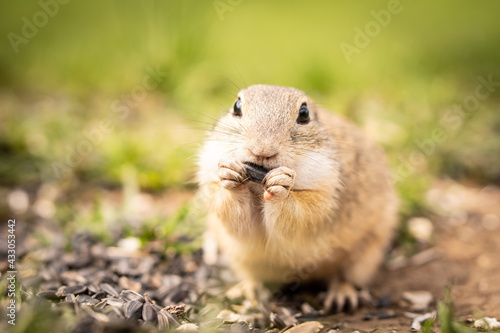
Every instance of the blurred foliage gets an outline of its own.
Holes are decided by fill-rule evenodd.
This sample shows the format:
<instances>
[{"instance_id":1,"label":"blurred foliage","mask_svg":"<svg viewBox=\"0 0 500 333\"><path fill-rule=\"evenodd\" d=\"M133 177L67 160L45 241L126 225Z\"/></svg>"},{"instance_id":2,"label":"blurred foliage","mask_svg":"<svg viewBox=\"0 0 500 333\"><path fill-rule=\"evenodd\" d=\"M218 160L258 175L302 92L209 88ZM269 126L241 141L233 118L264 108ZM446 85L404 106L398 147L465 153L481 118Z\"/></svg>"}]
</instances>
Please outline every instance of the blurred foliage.
<instances>
[{"instance_id":1,"label":"blurred foliage","mask_svg":"<svg viewBox=\"0 0 500 333\"><path fill-rule=\"evenodd\" d=\"M451 287L447 287L445 291L443 300L438 301L437 308L438 315L439 321L439 327L442 333L471 333L479 331L469 327L462 323L453 319L453 305L451 297ZM432 332L432 325L426 327L426 330L422 330L425 332Z\"/></svg>"},{"instance_id":2,"label":"blurred foliage","mask_svg":"<svg viewBox=\"0 0 500 333\"><path fill-rule=\"evenodd\" d=\"M48 182L74 188L90 183L114 187L122 185L124 169L132 169L140 187L149 190L192 187L197 143L203 138L203 130L230 104L240 87L260 83L294 86L307 92L326 108L345 115L362 126L387 149L395 174L405 171L406 177L397 178L405 216L423 210L422 194L434 176L449 176L487 182L500 182L500 142L497 138L500 122L498 88L453 130L441 124L443 117L454 105L473 95L481 77L500 81L500 25L497 15L500 3L489 1L477 6L465 1L400 1L401 13L390 16L390 21L347 61L340 47L342 43L355 44L356 28L365 31L374 14L387 9L388 1L373 1L369 3L319 1L314 4L297 1L259 1L225 2L224 10L217 10L211 1L89 1L56 5L46 23L40 25L26 43L13 47L9 39L9 32L21 36L27 22L34 23L35 15L44 10L39 2L0 3L0 34L4 36L0 53L0 183L10 187L28 187ZM447 138L434 146L421 163L407 172L410 155L423 152L418 143L430 139L438 126L445 131Z\"/></svg>"}]
</instances>

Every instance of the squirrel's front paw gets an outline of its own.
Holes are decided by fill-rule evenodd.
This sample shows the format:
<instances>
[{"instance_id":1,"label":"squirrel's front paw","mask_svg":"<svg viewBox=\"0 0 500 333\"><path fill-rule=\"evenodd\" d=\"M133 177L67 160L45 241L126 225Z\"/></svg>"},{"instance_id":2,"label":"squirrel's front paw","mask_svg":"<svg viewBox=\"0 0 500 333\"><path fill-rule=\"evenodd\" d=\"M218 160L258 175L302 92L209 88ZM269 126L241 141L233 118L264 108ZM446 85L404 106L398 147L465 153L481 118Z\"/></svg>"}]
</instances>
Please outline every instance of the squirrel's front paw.
<instances>
[{"instance_id":1,"label":"squirrel's front paw","mask_svg":"<svg viewBox=\"0 0 500 333\"><path fill-rule=\"evenodd\" d=\"M293 185L296 176L296 172L290 168L284 167L279 167L272 170L264 177L263 183L265 188L264 199L269 200L279 199L287 197Z\"/></svg>"},{"instance_id":2,"label":"squirrel's front paw","mask_svg":"<svg viewBox=\"0 0 500 333\"><path fill-rule=\"evenodd\" d=\"M230 190L235 189L239 187L250 180L247 175L245 166L242 162L226 160L221 160L218 165L218 176L220 180L221 185L225 188Z\"/></svg>"}]
</instances>

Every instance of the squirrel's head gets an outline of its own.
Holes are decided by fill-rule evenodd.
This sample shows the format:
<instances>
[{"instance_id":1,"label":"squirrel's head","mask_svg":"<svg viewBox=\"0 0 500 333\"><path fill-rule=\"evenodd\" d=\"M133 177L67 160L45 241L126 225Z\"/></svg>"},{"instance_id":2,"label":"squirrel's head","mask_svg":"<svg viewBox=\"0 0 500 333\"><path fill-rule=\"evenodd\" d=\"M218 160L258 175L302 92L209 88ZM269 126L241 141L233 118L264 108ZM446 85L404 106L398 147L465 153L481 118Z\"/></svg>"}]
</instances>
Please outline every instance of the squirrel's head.
<instances>
[{"instance_id":1,"label":"squirrel's head","mask_svg":"<svg viewBox=\"0 0 500 333\"><path fill-rule=\"evenodd\" d=\"M214 128L211 138L214 142L207 153L214 154L214 158L234 159L244 162L251 162L271 169L281 166L287 166L296 170L298 174L297 180L300 181L300 171L314 174L319 169L324 168L332 162L325 159L332 154L324 154L329 148L327 136L319 121L316 106L305 93L297 89L287 87L264 85L254 85L240 91L235 102L226 115L221 118Z\"/></svg>"}]
</instances>

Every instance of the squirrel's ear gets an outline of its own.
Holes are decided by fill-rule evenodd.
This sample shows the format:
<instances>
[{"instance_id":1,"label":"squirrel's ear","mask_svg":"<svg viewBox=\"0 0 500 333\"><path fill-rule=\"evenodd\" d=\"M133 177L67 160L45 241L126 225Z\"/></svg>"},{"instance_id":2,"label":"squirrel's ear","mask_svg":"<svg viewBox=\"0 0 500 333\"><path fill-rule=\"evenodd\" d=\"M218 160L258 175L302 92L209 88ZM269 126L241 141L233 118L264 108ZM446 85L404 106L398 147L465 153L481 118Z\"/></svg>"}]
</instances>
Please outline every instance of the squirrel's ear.
<instances>
[{"instance_id":1,"label":"squirrel's ear","mask_svg":"<svg viewBox=\"0 0 500 333\"><path fill-rule=\"evenodd\" d=\"M242 115L242 103L240 98L239 97L235 103L234 102L233 109L233 116L237 117L241 117Z\"/></svg>"},{"instance_id":2,"label":"squirrel's ear","mask_svg":"<svg viewBox=\"0 0 500 333\"><path fill-rule=\"evenodd\" d=\"M297 123L303 125L309 123L310 119L309 110L306 103L303 103L300 108L299 110L299 114L297 119Z\"/></svg>"}]
</instances>

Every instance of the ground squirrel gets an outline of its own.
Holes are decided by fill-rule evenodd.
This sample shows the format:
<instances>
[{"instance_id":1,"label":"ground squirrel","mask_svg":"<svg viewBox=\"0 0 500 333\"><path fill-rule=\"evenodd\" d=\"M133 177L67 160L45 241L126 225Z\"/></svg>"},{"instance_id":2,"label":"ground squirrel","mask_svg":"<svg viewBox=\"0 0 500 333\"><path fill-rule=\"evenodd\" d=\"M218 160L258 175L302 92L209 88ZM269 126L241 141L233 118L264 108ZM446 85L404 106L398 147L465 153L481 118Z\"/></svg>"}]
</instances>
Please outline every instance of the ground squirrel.
<instances>
[{"instance_id":1,"label":"ground squirrel","mask_svg":"<svg viewBox=\"0 0 500 333\"><path fill-rule=\"evenodd\" d=\"M381 262L396 225L398 203L383 151L363 135L361 131L348 121L319 107L303 92L293 88L265 85L254 85L240 91L232 108L217 123L204 143L199 156L198 183L208 208L208 227L217 238L218 245L241 281L230 293L240 290L247 298L254 299L263 284L323 280L329 285L324 302L327 311L339 311L357 308L364 290ZM254 171L266 174L261 181Z\"/></svg>"}]
</instances>

